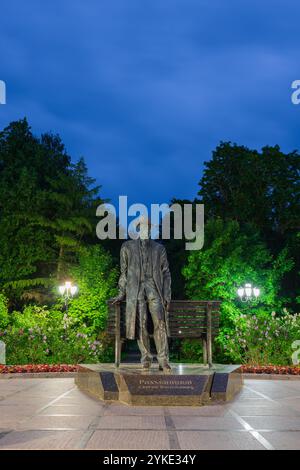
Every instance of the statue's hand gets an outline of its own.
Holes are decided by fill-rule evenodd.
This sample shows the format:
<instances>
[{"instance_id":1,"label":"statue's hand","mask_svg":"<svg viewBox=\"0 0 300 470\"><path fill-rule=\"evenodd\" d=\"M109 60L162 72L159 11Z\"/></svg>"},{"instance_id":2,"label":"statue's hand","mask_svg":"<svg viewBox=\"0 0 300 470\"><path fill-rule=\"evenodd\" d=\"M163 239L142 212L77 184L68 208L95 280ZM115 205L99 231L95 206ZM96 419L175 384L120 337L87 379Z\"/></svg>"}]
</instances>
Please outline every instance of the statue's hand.
<instances>
[{"instance_id":1,"label":"statue's hand","mask_svg":"<svg viewBox=\"0 0 300 470\"><path fill-rule=\"evenodd\" d=\"M112 304L115 304L121 302L123 299L124 301L125 295L123 294L119 294L118 296L112 299Z\"/></svg>"},{"instance_id":2,"label":"statue's hand","mask_svg":"<svg viewBox=\"0 0 300 470\"><path fill-rule=\"evenodd\" d=\"M166 301L165 302L165 307L166 311L169 311L170 309L170 302Z\"/></svg>"}]
</instances>

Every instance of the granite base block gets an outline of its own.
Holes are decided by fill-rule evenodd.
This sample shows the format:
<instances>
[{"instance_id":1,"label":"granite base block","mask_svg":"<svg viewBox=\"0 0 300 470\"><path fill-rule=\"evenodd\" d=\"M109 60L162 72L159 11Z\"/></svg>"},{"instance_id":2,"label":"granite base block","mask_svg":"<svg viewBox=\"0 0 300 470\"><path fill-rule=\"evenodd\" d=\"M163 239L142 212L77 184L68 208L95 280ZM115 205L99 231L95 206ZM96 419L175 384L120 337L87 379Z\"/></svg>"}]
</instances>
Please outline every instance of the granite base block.
<instances>
[{"instance_id":1,"label":"granite base block","mask_svg":"<svg viewBox=\"0 0 300 470\"><path fill-rule=\"evenodd\" d=\"M123 364L118 368L111 364L81 364L74 381L80 389L99 399L106 401L118 401L129 405L154 406L199 406L210 403L230 400L241 390L243 383L243 378L240 366L236 365L215 365L211 368L202 365L190 364L172 364L172 373L165 373L158 370L158 366L154 366L147 371L143 370L140 364Z\"/></svg>"}]
</instances>

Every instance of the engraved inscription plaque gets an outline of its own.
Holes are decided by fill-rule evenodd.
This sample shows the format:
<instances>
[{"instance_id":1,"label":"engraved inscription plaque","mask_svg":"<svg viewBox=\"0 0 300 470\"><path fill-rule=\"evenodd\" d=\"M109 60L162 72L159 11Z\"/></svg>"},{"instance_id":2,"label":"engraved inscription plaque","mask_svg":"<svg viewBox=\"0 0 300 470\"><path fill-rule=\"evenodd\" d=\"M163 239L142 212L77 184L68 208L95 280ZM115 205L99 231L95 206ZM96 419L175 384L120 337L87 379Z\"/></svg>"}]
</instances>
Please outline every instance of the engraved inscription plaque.
<instances>
[{"instance_id":1,"label":"engraved inscription plaque","mask_svg":"<svg viewBox=\"0 0 300 470\"><path fill-rule=\"evenodd\" d=\"M169 395L173 396L180 395L201 395L203 392L208 380L208 376L190 376L192 375L171 376L153 375L148 377L146 376L124 375L123 378L130 394L135 395Z\"/></svg>"}]
</instances>

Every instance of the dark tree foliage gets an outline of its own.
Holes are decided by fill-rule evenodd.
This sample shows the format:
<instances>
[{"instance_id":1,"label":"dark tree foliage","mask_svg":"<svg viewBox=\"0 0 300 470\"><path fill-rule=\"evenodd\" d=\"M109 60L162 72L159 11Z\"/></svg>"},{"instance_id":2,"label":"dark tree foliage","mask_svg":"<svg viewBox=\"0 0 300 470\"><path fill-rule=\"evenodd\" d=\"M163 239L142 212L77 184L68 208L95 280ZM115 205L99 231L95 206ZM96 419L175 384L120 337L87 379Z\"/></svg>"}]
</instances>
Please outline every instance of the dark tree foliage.
<instances>
[{"instance_id":1,"label":"dark tree foliage","mask_svg":"<svg viewBox=\"0 0 300 470\"><path fill-rule=\"evenodd\" d=\"M184 238L180 239L174 239L174 217L171 211L170 218L170 240L164 240L164 244L167 250L170 269L172 276L172 297L175 299L185 299L185 281L182 270L188 259L189 252L185 250L186 241ZM195 199L193 202L188 200L182 200L173 198L171 201L171 205L175 204L181 206L182 212L182 227L183 227L184 204L193 204L194 209L196 202L200 202ZM193 211L193 223L195 223L195 211ZM160 227L160 236L162 231L162 227ZM193 225L193 229L196 227Z\"/></svg>"},{"instance_id":2,"label":"dark tree foliage","mask_svg":"<svg viewBox=\"0 0 300 470\"><path fill-rule=\"evenodd\" d=\"M290 235L294 235L300 226L300 156L296 151L286 154L281 151L279 146L270 147L266 146L260 152L230 143L221 143L213 153L212 159L205 163L205 168L203 176L199 183L200 187L199 195L205 204L207 218L218 217L235 220L241 223L253 223L266 238L270 238L277 244L284 240Z\"/></svg>"},{"instance_id":3,"label":"dark tree foliage","mask_svg":"<svg viewBox=\"0 0 300 470\"><path fill-rule=\"evenodd\" d=\"M33 135L26 119L11 123L0 134L0 288L7 293L13 291L15 298L22 297L44 300L45 290L53 281L62 279L67 275L69 266L74 263L80 246L87 242L97 241L94 228L96 224L95 215L97 205L102 202L99 197L99 187L95 186L94 180L88 176L83 158L73 165L59 136L46 133L39 138Z\"/></svg>"}]
</instances>

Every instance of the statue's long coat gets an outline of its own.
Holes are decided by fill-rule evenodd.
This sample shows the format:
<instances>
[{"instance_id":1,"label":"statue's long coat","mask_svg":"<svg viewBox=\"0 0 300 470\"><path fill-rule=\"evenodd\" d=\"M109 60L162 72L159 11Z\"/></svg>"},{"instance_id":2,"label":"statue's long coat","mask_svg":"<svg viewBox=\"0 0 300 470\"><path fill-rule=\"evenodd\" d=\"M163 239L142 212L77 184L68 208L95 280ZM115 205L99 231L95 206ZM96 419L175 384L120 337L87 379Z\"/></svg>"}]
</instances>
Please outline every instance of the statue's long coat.
<instances>
[{"instance_id":1,"label":"statue's long coat","mask_svg":"<svg viewBox=\"0 0 300 470\"><path fill-rule=\"evenodd\" d=\"M135 339L137 307L137 300L141 278L141 263L140 244L139 240L130 240L123 243L120 254L120 265L121 273L119 281L119 293L126 295L126 337L129 339ZM168 313L165 307L165 303L169 303L171 299L171 279L166 251L162 245L152 240L149 240L150 245L149 250L151 254L153 274L153 278L164 309L167 333L169 336Z\"/></svg>"}]
</instances>

